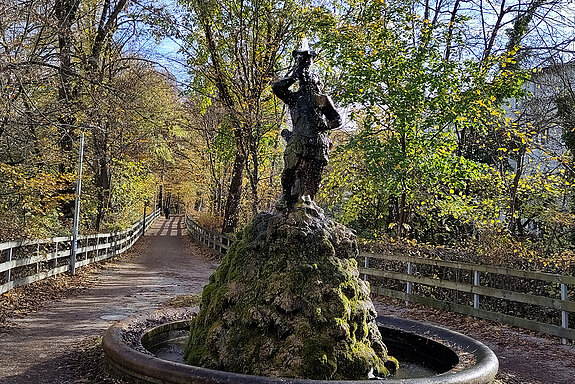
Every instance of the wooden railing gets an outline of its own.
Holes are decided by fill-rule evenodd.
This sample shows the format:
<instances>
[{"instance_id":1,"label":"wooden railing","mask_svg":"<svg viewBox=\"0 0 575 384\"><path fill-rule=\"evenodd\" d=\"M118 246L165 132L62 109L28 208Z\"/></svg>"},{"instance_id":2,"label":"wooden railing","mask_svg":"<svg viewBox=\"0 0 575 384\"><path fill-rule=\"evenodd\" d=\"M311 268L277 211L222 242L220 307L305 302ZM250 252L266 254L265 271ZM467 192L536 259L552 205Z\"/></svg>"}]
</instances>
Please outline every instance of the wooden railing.
<instances>
[{"instance_id":1,"label":"wooden railing","mask_svg":"<svg viewBox=\"0 0 575 384\"><path fill-rule=\"evenodd\" d=\"M359 259L363 265L358 268L364 279L370 281L372 292L380 295L448 310L459 313L503 323L562 338L564 344L569 340L575 340L574 318L575 314L575 276L570 276L521 270L462 262L389 254L378 254L362 252ZM231 237L203 227L186 214L186 226L192 237L221 255L225 254L232 241Z\"/></svg>"},{"instance_id":2,"label":"wooden railing","mask_svg":"<svg viewBox=\"0 0 575 384\"><path fill-rule=\"evenodd\" d=\"M230 245L234 241L233 237L228 236L218 232L200 226L190 215L186 213L185 218L186 227L191 236L198 242L212 249L217 255L222 256L225 254Z\"/></svg>"},{"instance_id":3,"label":"wooden railing","mask_svg":"<svg viewBox=\"0 0 575 384\"><path fill-rule=\"evenodd\" d=\"M0 243L0 294L8 291L16 287L32 283L70 270L72 242L72 236L68 237L60 237L43 240L26 240ZM124 231L119 232L79 236L77 242L77 248L75 268L77 268L121 254L130 248L161 213L159 209Z\"/></svg>"},{"instance_id":4,"label":"wooden railing","mask_svg":"<svg viewBox=\"0 0 575 384\"><path fill-rule=\"evenodd\" d=\"M377 254L362 252L359 259L363 261L363 267L358 268L365 280L370 280L372 292L394 298L449 310L476 317L504 323L562 338L565 343L567 339L575 340L575 328L569 325L569 317L575 313L575 277L468 263L390 254Z\"/></svg>"}]
</instances>

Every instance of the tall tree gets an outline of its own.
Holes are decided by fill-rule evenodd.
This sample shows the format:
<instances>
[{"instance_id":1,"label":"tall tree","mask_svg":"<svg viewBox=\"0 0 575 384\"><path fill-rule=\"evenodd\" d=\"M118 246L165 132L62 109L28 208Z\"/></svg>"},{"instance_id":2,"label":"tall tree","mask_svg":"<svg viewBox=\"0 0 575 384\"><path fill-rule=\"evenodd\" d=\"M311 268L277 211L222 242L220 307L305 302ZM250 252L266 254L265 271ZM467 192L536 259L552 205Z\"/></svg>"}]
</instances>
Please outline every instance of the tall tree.
<instances>
[{"instance_id":1,"label":"tall tree","mask_svg":"<svg viewBox=\"0 0 575 384\"><path fill-rule=\"evenodd\" d=\"M252 199L252 213L259 209L258 185L261 178L260 150L262 137L271 130L277 130L277 116L270 120L269 113L278 111L265 105L276 101L270 97L269 85L279 67L282 56L299 40L309 24L312 14L294 0L279 1L273 0L258 0L249 2L238 0L214 1L191 1L181 1L189 16L185 48L195 89L200 89L207 98L215 98L226 110L231 127L236 149L232 174L228 190L222 228L224 232L232 232L237 226L245 172L247 173Z\"/></svg>"},{"instance_id":2,"label":"tall tree","mask_svg":"<svg viewBox=\"0 0 575 384\"><path fill-rule=\"evenodd\" d=\"M340 83L338 98L354 109L353 115L358 125L358 134L349 142L347 150L360 154L359 175L345 171L343 180L333 173L327 184L336 187L340 184L354 186L358 189L342 202L351 215L348 219L361 221L362 206L370 200L375 202L379 224L400 236L412 235L416 221L466 215L461 207L473 201L468 194L473 185L482 178L487 169L477 156L459 148L463 142L475 150L484 146L477 134L469 141L470 132L488 133L496 129L504 115L501 101L518 93L525 74L510 71L505 64L515 60L516 49L505 50L498 56L489 55L479 60L472 56L455 62L452 57L463 57L469 48L463 44L461 20L454 16L458 9L455 5L447 15L427 7L423 8L424 15L416 13L415 3L349 1L341 5L344 9L323 36L324 55L330 59ZM452 41L459 41L457 49ZM449 17L445 23L441 17ZM425 223L418 230L424 230Z\"/></svg>"},{"instance_id":3,"label":"tall tree","mask_svg":"<svg viewBox=\"0 0 575 384\"><path fill-rule=\"evenodd\" d=\"M127 0L39 0L33 1L9 0L0 4L0 109L0 237L4 239L26 233L32 236L64 234L69 223L77 158L79 129L85 129L87 136L85 155L88 166L84 175L83 213L88 227L113 226L116 219L126 222L135 211L140 215L139 204L146 199L148 182L153 183L156 159L169 160L172 148L176 151L182 132L182 101L172 79L164 73L160 74L149 61L127 51L126 47L137 46L134 36L135 18L127 13Z\"/></svg>"}]
</instances>

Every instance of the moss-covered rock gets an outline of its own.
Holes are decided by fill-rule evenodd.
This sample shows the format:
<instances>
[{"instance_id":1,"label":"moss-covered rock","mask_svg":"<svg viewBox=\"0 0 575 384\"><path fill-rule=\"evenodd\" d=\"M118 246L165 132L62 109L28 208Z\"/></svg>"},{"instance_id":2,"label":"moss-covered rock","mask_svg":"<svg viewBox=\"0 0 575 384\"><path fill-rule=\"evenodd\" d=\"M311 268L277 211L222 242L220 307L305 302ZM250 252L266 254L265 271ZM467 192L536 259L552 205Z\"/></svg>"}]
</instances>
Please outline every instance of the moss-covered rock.
<instances>
[{"instance_id":1,"label":"moss-covered rock","mask_svg":"<svg viewBox=\"0 0 575 384\"><path fill-rule=\"evenodd\" d=\"M355 258L358 251L354 234L347 228L324 217L320 209L313 204L299 207L288 214L260 214L241 232L204 289L199 313L192 322L191 333L186 349L186 360L190 364L216 369L256 375L318 379L367 379L370 372L381 377L396 369L397 362L388 355L375 322L376 312L369 296L369 284L360 279Z\"/></svg>"}]
</instances>

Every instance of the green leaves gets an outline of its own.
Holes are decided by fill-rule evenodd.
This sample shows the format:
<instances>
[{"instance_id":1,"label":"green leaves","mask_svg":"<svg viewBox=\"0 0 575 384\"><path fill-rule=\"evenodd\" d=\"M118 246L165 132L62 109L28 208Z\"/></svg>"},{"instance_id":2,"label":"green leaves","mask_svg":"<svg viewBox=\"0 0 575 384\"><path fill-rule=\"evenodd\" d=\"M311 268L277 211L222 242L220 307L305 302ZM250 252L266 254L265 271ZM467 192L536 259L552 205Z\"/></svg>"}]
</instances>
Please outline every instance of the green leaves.
<instances>
[{"instance_id":1,"label":"green leaves","mask_svg":"<svg viewBox=\"0 0 575 384\"><path fill-rule=\"evenodd\" d=\"M337 93L335 99L352 109L352 117L357 127L351 138L336 149L322 196L340 218L369 236L382 231L392 235L418 237L418 240L435 241L434 232L441 232L448 227L452 240L471 229L496 226L500 230L509 224L510 216L526 218L535 217L536 205L559 198L561 183L551 179L527 177L521 179L519 192L525 208L519 213L511 209L509 195L514 193L514 178L509 174L510 160L522 155L522 148L531 145L534 135L528 127L520 127L502 106L508 98L523 96L522 85L529 75L517 67L517 49L513 46L499 56L489 56L480 61L471 57L453 62L445 52L454 30L463 30L468 19L463 17L453 19L453 23L431 22L416 14L412 8L399 2L362 2L348 1L346 11L338 14L319 39L324 59L337 79L332 79ZM524 188L541 184L541 192L531 198L524 196ZM458 47L451 46L451 55L461 56L466 44L463 39Z\"/></svg>"}]
</instances>

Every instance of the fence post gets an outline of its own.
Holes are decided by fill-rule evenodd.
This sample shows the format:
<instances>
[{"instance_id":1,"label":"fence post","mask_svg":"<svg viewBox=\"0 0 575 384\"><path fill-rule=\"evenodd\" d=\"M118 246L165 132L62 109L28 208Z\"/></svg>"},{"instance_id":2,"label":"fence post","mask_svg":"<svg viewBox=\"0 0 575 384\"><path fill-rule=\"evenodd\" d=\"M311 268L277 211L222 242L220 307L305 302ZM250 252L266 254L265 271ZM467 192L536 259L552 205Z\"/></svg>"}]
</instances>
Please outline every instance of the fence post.
<instances>
[{"instance_id":1,"label":"fence post","mask_svg":"<svg viewBox=\"0 0 575 384\"><path fill-rule=\"evenodd\" d=\"M37 246L36 255L38 258L39 261L40 253L40 243L38 243ZM40 262L38 262L40 261L36 262L36 274L40 273L39 272L39 266Z\"/></svg>"},{"instance_id":2,"label":"fence post","mask_svg":"<svg viewBox=\"0 0 575 384\"><path fill-rule=\"evenodd\" d=\"M407 273L408 275L412 275L413 271L413 266L411 261L409 261L407 265ZM406 292L409 296L412 292L412 283L408 281L406 285ZM409 305L409 300L406 300L405 304L407 305L405 306Z\"/></svg>"},{"instance_id":3,"label":"fence post","mask_svg":"<svg viewBox=\"0 0 575 384\"><path fill-rule=\"evenodd\" d=\"M561 312L561 324L562 328L568 328L568 312L564 310L562 311ZM561 300L562 300L566 301L568 297L567 285L565 283L561 283ZM568 342L567 338L562 338L562 344L567 344Z\"/></svg>"},{"instance_id":4,"label":"fence post","mask_svg":"<svg viewBox=\"0 0 575 384\"><path fill-rule=\"evenodd\" d=\"M58 263L58 255L59 253L58 248L59 242L57 241L55 241L55 249L54 258L52 262L54 270L57 267Z\"/></svg>"},{"instance_id":5,"label":"fence post","mask_svg":"<svg viewBox=\"0 0 575 384\"><path fill-rule=\"evenodd\" d=\"M146 228L146 207L147 205L148 204L144 203L144 211L143 215L142 230L142 236L146 235L145 234Z\"/></svg>"},{"instance_id":6,"label":"fence post","mask_svg":"<svg viewBox=\"0 0 575 384\"><path fill-rule=\"evenodd\" d=\"M6 283L9 283L11 280L11 268L8 268L6 272L5 273ZM13 256L13 248L11 247L10 246L7 258L7 261L11 261Z\"/></svg>"},{"instance_id":7,"label":"fence post","mask_svg":"<svg viewBox=\"0 0 575 384\"><path fill-rule=\"evenodd\" d=\"M77 254L77 250L78 230L80 222L80 199L82 184L82 167L84 146L84 142L85 138L84 129L82 129L80 140L80 145L77 178L75 194L75 201L73 223L72 243L70 261L70 265L69 270L71 275L75 275Z\"/></svg>"},{"instance_id":8,"label":"fence post","mask_svg":"<svg viewBox=\"0 0 575 384\"><path fill-rule=\"evenodd\" d=\"M479 309L479 295L480 294L474 293L473 300L473 305L474 309ZM474 286L480 286L480 278L479 271L473 271L474 273Z\"/></svg>"}]
</instances>

